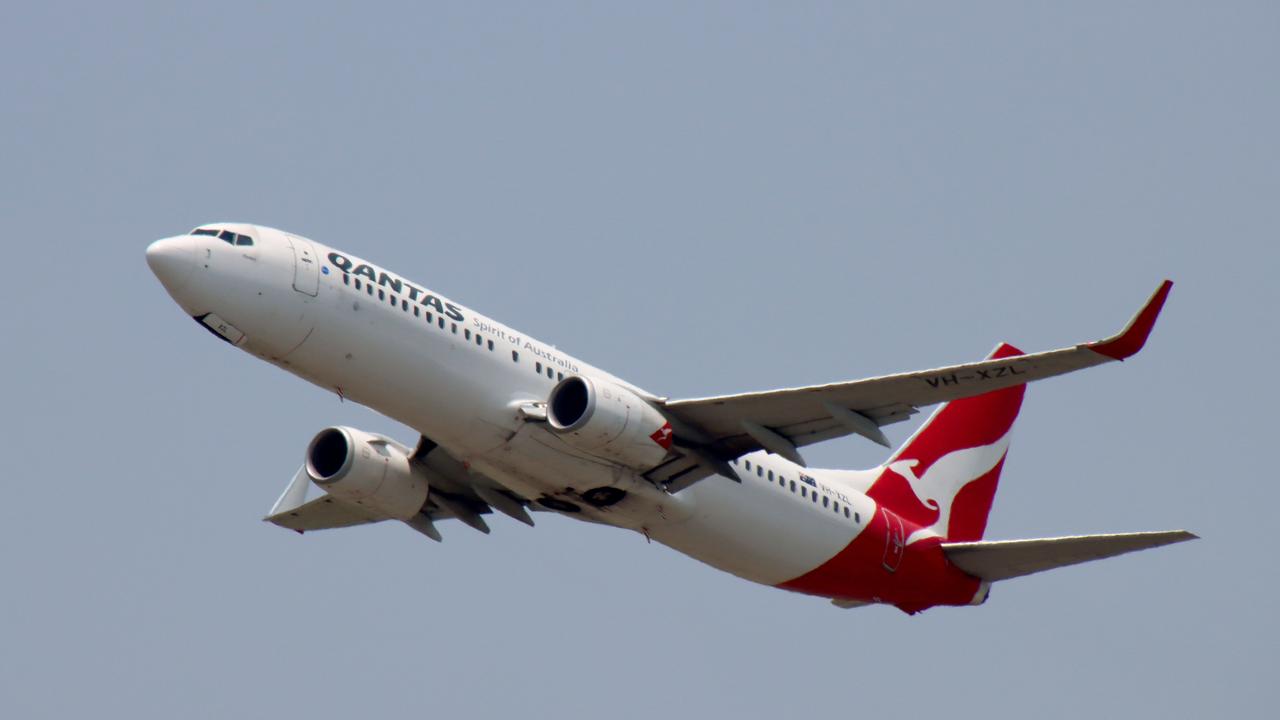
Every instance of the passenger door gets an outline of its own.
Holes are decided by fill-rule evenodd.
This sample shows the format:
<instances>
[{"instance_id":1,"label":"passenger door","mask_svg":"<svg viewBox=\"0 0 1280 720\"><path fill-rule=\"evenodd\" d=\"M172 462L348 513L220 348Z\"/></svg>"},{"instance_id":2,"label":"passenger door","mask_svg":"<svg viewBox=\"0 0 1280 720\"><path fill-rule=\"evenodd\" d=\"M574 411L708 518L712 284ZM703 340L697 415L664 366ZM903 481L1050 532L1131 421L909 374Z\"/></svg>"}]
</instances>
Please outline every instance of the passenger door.
<instances>
[{"instance_id":1,"label":"passenger door","mask_svg":"<svg viewBox=\"0 0 1280 720\"><path fill-rule=\"evenodd\" d=\"M295 261L293 287L298 292L314 297L318 295L319 264L312 246L310 242L302 238L285 235L292 248Z\"/></svg>"}]
</instances>

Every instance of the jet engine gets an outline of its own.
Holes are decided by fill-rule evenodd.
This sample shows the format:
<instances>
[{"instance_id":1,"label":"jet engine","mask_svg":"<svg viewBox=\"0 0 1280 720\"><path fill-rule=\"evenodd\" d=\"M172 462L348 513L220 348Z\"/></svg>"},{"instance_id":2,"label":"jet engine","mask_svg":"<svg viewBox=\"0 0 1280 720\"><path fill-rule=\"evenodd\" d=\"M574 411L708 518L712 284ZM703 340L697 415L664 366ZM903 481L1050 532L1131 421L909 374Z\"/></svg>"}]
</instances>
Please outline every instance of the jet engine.
<instances>
[{"instance_id":1,"label":"jet engine","mask_svg":"<svg viewBox=\"0 0 1280 720\"><path fill-rule=\"evenodd\" d=\"M335 426L323 430L311 441L306 453L306 473L315 484L337 499L363 507L383 517L405 520L415 517L427 500L429 485L425 476L411 466L408 452L404 447L385 438L349 427Z\"/></svg>"},{"instance_id":2,"label":"jet engine","mask_svg":"<svg viewBox=\"0 0 1280 720\"><path fill-rule=\"evenodd\" d=\"M586 453L642 472L656 467L668 453L672 440L671 426L660 412L633 392L612 382L574 375L565 378L552 389L547 404L547 416L549 428L571 446Z\"/></svg>"}]
</instances>

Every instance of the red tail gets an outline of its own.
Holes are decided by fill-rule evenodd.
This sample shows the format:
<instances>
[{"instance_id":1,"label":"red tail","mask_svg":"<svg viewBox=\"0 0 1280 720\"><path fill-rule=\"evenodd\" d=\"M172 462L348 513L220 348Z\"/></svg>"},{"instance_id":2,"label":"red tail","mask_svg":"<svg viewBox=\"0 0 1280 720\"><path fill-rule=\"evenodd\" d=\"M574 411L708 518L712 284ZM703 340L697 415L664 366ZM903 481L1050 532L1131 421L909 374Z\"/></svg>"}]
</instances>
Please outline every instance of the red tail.
<instances>
[{"instance_id":1,"label":"red tail","mask_svg":"<svg viewBox=\"0 0 1280 720\"><path fill-rule=\"evenodd\" d=\"M866 494L909 522L931 530L949 541L969 541L982 539L1008 446L1010 432L1021 406L1025 384L943 404L926 422L885 464L882 472ZM989 357L998 358L1022 355L1021 351L1009 344L1000 344Z\"/></svg>"}]
</instances>

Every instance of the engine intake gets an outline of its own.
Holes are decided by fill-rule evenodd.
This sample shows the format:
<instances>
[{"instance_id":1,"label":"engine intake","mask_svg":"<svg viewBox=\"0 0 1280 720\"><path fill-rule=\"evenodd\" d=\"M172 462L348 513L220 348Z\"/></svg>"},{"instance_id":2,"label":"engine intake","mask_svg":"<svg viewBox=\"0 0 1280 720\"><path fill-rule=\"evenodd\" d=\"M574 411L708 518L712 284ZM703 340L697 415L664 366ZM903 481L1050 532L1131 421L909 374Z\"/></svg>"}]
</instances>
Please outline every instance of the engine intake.
<instances>
[{"instance_id":1,"label":"engine intake","mask_svg":"<svg viewBox=\"0 0 1280 720\"><path fill-rule=\"evenodd\" d=\"M364 507L383 517L405 520L417 514L426 502L429 488L426 478L411 466L407 449L385 438L349 427L336 426L324 429L311 441L306 453L306 473L314 483L339 500Z\"/></svg>"},{"instance_id":2,"label":"engine intake","mask_svg":"<svg viewBox=\"0 0 1280 720\"><path fill-rule=\"evenodd\" d=\"M548 418L553 428L559 431L568 432L575 430L590 419L590 412L594 407L593 387L585 378L578 376L571 376L560 382L552 391L548 401Z\"/></svg>"},{"instance_id":3,"label":"engine intake","mask_svg":"<svg viewBox=\"0 0 1280 720\"><path fill-rule=\"evenodd\" d=\"M641 471L655 468L667 455L671 445L671 427L660 412L629 389L612 382L575 375L565 378L552 389L547 402L547 418L550 429L563 438L566 443L583 452Z\"/></svg>"}]
</instances>

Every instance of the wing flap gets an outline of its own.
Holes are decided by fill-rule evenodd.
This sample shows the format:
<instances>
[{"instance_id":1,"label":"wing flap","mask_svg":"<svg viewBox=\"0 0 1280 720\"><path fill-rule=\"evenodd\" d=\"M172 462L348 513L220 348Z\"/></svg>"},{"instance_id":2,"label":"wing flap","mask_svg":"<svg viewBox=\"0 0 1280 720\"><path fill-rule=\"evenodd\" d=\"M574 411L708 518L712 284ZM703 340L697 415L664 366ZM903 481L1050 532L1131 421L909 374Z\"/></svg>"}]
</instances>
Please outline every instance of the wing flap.
<instances>
[{"instance_id":1,"label":"wing flap","mask_svg":"<svg viewBox=\"0 0 1280 720\"><path fill-rule=\"evenodd\" d=\"M947 557L956 567L973 576L988 581L998 581L1091 561L1194 539L1199 537L1185 530L1096 535L1003 541L987 541L952 543L943 543L942 548Z\"/></svg>"}]
</instances>

